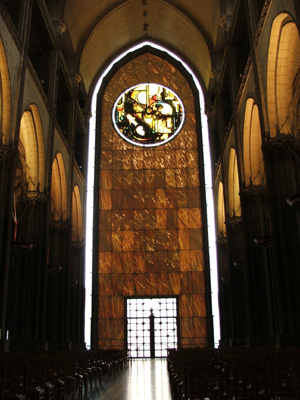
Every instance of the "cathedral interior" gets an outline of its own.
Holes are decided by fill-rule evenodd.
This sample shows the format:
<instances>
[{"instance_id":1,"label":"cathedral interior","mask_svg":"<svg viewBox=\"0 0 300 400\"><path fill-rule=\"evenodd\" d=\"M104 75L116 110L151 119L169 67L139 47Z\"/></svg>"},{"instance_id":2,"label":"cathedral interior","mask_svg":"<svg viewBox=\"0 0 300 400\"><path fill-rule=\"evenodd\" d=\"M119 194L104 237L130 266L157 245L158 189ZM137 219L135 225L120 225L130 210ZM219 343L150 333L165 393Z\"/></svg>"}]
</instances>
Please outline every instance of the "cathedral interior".
<instances>
[{"instance_id":1,"label":"cathedral interior","mask_svg":"<svg viewBox=\"0 0 300 400\"><path fill-rule=\"evenodd\" d=\"M300 343L300 112L300 2L294 0L0 0L0 334L1 352L100 349L128 350L130 346L143 348L146 336L141 343L130 342L129 320L140 335L138 321L140 299L155 301L173 312L161 329L160 338L173 336L169 345L181 348L299 347Z\"/></svg>"}]
</instances>

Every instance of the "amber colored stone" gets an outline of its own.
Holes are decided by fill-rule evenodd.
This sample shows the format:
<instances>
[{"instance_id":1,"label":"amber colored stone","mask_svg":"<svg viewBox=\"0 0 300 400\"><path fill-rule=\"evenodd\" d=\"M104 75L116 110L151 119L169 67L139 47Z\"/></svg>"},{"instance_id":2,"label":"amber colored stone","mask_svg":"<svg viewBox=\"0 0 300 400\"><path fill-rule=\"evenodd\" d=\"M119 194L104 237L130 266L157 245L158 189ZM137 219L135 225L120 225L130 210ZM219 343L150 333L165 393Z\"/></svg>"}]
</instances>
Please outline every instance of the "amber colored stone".
<instances>
[{"instance_id":1,"label":"amber colored stone","mask_svg":"<svg viewBox=\"0 0 300 400\"><path fill-rule=\"evenodd\" d=\"M179 189L180 188L188 187L188 179L187 170L182 168L178 169L176 169L176 185Z\"/></svg>"},{"instance_id":2,"label":"amber colored stone","mask_svg":"<svg viewBox=\"0 0 300 400\"><path fill-rule=\"evenodd\" d=\"M113 290L113 295L115 296L119 296L123 294L124 288L123 277L124 279L124 274L112 274L111 277L112 286Z\"/></svg>"},{"instance_id":3,"label":"amber colored stone","mask_svg":"<svg viewBox=\"0 0 300 400\"><path fill-rule=\"evenodd\" d=\"M198 208L190 208L188 211L188 226L191 228L201 228L202 226L201 210Z\"/></svg>"},{"instance_id":4,"label":"amber colored stone","mask_svg":"<svg viewBox=\"0 0 300 400\"><path fill-rule=\"evenodd\" d=\"M205 295L203 294L195 294L192 296L193 306L193 315L197 317L206 317L207 313L206 312L206 302Z\"/></svg>"},{"instance_id":5,"label":"amber colored stone","mask_svg":"<svg viewBox=\"0 0 300 400\"><path fill-rule=\"evenodd\" d=\"M122 296L117 296L115 295L110 298L112 298L111 307L111 314L112 318L118 319L122 320L124 317L124 297Z\"/></svg>"},{"instance_id":6,"label":"amber colored stone","mask_svg":"<svg viewBox=\"0 0 300 400\"><path fill-rule=\"evenodd\" d=\"M166 189L156 189L155 191L156 203L156 207L159 208L166 208Z\"/></svg>"},{"instance_id":7,"label":"amber colored stone","mask_svg":"<svg viewBox=\"0 0 300 400\"><path fill-rule=\"evenodd\" d=\"M112 189L112 171L110 170L101 170L100 173L100 185L101 189Z\"/></svg>"},{"instance_id":8,"label":"amber colored stone","mask_svg":"<svg viewBox=\"0 0 300 400\"><path fill-rule=\"evenodd\" d=\"M123 173L123 183L122 187L125 189L129 189L133 187L133 183L134 179L133 171L131 170L124 170Z\"/></svg>"},{"instance_id":9,"label":"amber colored stone","mask_svg":"<svg viewBox=\"0 0 300 400\"><path fill-rule=\"evenodd\" d=\"M192 300L192 298L190 294L183 294L180 296L179 303L179 309L180 317L193 317Z\"/></svg>"},{"instance_id":10,"label":"amber colored stone","mask_svg":"<svg viewBox=\"0 0 300 400\"><path fill-rule=\"evenodd\" d=\"M193 320L192 318L180 318L180 331L182 338L192 338L194 337Z\"/></svg>"},{"instance_id":11,"label":"amber colored stone","mask_svg":"<svg viewBox=\"0 0 300 400\"><path fill-rule=\"evenodd\" d=\"M134 278L136 276L132 274L123 274L123 285L122 294L125 296L133 296L135 293L136 282Z\"/></svg>"},{"instance_id":12,"label":"amber colored stone","mask_svg":"<svg viewBox=\"0 0 300 400\"><path fill-rule=\"evenodd\" d=\"M207 337L207 321L205 317L198 317L200 318L195 317L197 318L193 318L193 335L195 338L198 337Z\"/></svg>"},{"instance_id":13,"label":"amber colored stone","mask_svg":"<svg viewBox=\"0 0 300 400\"><path fill-rule=\"evenodd\" d=\"M102 231L108 231L112 229L112 220L111 216L112 212L111 210L100 210L99 213L99 229Z\"/></svg>"},{"instance_id":14,"label":"amber colored stone","mask_svg":"<svg viewBox=\"0 0 300 400\"><path fill-rule=\"evenodd\" d=\"M144 155L142 151L140 150L138 150L133 152L132 164L133 168L139 170L144 168Z\"/></svg>"},{"instance_id":15,"label":"amber colored stone","mask_svg":"<svg viewBox=\"0 0 300 400\"><path fill-rule=\"evenodd\" d=\"M186 273L186 272L180 274L180 284L181 294L191 294L193 293L193 289L192 274L190 273Z\"/></svg>"},{"instance_id":16,"label":"amber colored stone","mask_svg":"<svg viewBox=\"0 0 300 400\"><path fill-rule=\"evenodd\" d=\"M178 209L178 228L181 229L187 229L189 226L189 209L187 208L182 208Z\"/></svg>"},{"instance_id":17,"label":"amber colored stone","mask_svg":"<svg viewBox=\"0 0 300 400\"><path fill-rule=\"evenodd\" d=\"M98 261L99 267L98 269L99 273L111 273L112 259L112 253L110 252L100 252Z\"/></svg>"},{"instance_id":18,"label":"amber colored stone","mask_svg":"<svg viewBox=\"0 0 300 400\"><path fill-rule=\"evenodd\" d=\"M166 183L165 170L155 170L154 173L154 182L155 188L164 188L166 187Z\"/></svg>"},{"instance_id":19,"label":"amber colored stone","mask_svg":"<svg viewBox=\"0 0 300 400\"><path fill-rule=\"evenodd\" d=\"M123 160L124 152L121 150L117 150L113 152L112 163L113 170L123 170Z\"/></svg>"},{"instance_id":20,"label":"amber colored stone","mask_svg":"<svg viewBox=\"0 0 300 400\"><path fill-rule=\"evenodd\" d=\"M180 258L180 252L176 250L177 251L167 251L167 255L169 262L169 271L171 272L175 272L175 271L179 272L181 271Z\"/></svg>"},{"instance_id":21,"label":"amber colored stone","mask_svg":"<svg viewBox=\"0 0 300 400\"><path fill-rule=\"evenodd\" d=\"M133 230L129 230L127 231L123 231L123 250L126 252L130 251L134 251L135 250L134 241L134 232Z\"/></svg>"},{"instance_id":22,"label":"amber colored stone","mask_svg":"<svg viewBox=\"0 0 300 400\"><path fill-rule=\"evenodd\" d=\"M160 209L156 209L156 229L166 229L167 227L167 211L166 209L158 208Z\"/></svg>"},{"instance_id":23,"label":"amber colored stone","mask_svg":"<svg viewBox=\"0 0 300 400\"><path fill-rule=\"evenodd\" d=\"M174 169L169 169L171 168L167 169L166 169L165 173L166 183L166 187L169 188L176 188L176 170Z\"/></svg>"},{"instance_id":24,"label":"amber colored stone","mask_svg":"<svg viewBox=\"0 0 300 400\"><path fill-rule=\"evenodd\" d=\"M190 237L190 248L195 250L199 250L203 249L203 234L202 229L189 229Z\"/></svg>"},{"instance_id":25,"label":"amber colored stone","mask_svg":"<svg viewBox=\"0 0 300 400\"><path fill-rule=\"evenodd\" d=\"M123 170L113 170L112 177L112 183L113 189L123 189Z\"/></svg>"},{"instance_id":26,"label":"amber colored stone","mask_svg":"<svg viewBox=\"0 0 300 400\"><path fill-rule=\"evenodd\" d=\"M155 197L155 190L153 189L144 189L144 204L146 209L152 209L156 208Z\"/></svg>"},{"instance_id":27,"label":"amber colored stone","mask_svg":"<svg viewBox=\"0 0 300 400\"><path fill-rule=\"evenodd\" d=\"M113 190L111 191L112 205L112 209L115 210L119 210L123 209L123 190Z\"/></svg>"},{"instance_id":28,"label":"amber colored stone","mask_svg":"<svg viewBox=\"0 0 300 400\"><path fill-rule=\"evenodd\" d=\"M100 252L101 251L108 252L112 250L112 236L110 231L106 232L107 231L99 231L99 244L98 244Z\"/></svg>"},{"instance_id":29,"label":"amber colored stone","mask_svg":"<svg viewBox=\"0 0 300 400\"><path fill-rule=\"evenodd\" d=\"M169 280L170 286L169 284L170 290L170 294L176 295L180 294L180 274L178 273L170 273L168 274L169 278Z\"/></svg>"},{"instance_id":30,"label":"amber colored stone","mask_svg":"<svg viewBox=\"0 0 300 400\"><path fill-rule=\"evenodd\" d=\"M123 272L122 257L122 253L120 252L112 252L112 263L111 270L112 272L117 274L117 273L121 274Z\"/></svg>"},{"instance_id":31,"label":"amber colored stone","mask_svg":"<svg viewBox=\"0 0 300 400\"><path fill-rule=\"evenodd\" d=\"M111 296L113 293L111 281L111 274L101 274L101 279L99 279L98 286L98 290L101 295L106 296Z\"/></svg>"},{"instance_id":32,"label":"amber colored stone","mask_svg":"<svg viewBox=\"0 0 300 400\"><path fill-rule=\"evenodd\" d=\"M194 169L196 169L198 172L198 154L197 150L194 150L190 149L186 152L187 164L187 168ZM199 172L198 173L199 175Z\"/></svg>"},{"instance_id":33,"label":"amber colored stone","mask_svg":"<svg viewBox=\"0 0 300 400\"><path fill-rule=\"evenodd\" d=\"M112 208L112 201L111 190L100 190L99 208L103 210L111 210Z\"/></svg>"},{"instance_id":34,"label":"amber colored stone","mask_svg":"<svg viewBox=\"0 0 300 400\"><path fill-rule=\"evenodd\" d=\"M194 168L192 169L188 169L187 172L187 185L188 187L192 187L196 188L200 186L199 172L198 169Z\"/></svg>"},{"instance_id":35,"label":"amber colored stone","mask_svg":"<svg viewBox=\"0 0 300 400\"><path fill-rule=\"evenodd\" d=\"M178 208L188 208L189 205L188 192L187 188L178 188L176 194L177 204L176 204Z\"/></svg>"},{"instance_id":36,"label":"amber colored stone","mask_svg":"<svg viewBox=\"0 0 300 400\"><path fill-rule=\"evenodd\" d=\"M195 188L188 188L188 192L187 190L188 196L188 203L190 208L200 208L201 206L200 196L200 192L199 190L195 190Z\"/></svg>"},{"instance_id":37,"label":"amber colored stone","mask_svg":"<svg viewBox=\"0 0 300 400\"><path fill-rule=\"evenodd\" d=\"M112 168L113 152L111 151L102 151L100 157L100 166L101 170L111 169Z\"/></svg>"},{"instance_id":38,"label":"amber colored stone","mask_svg":"<svg viewBox=\"0 0 300 400\"><path fill-rule=\"evenodd\" d=\"M154 168L157 169L162 169L162 170L166 168L166 164L165 151L163 150L157 150L155 151L154 160L155 160L154 164Z\"/></svg>"},{"instance_id":39,"label":"amber colored stone","mask_svg":"<svg viewBox=\"0 0 300 400\"><path fill-rule=\"evenodd\" d=\"M187 229L179 229L178 233L179 237L179 246L180 250L189 250L190 248L190 243L189 230Z\"/></svg>"},{"instance_id":40,"label":"amber colored stone","mask_svg":"<svg viewBox=\"0 0 300 400\"><path fill-rule=\"evenodd\" d=\"M203 250L192 250L191 253L191 270L196 271L203 271L204 269L204 257Z\"/></svg>"},{"instance_id":41,"label":"amber colored stone","mask_svg":"<svg viewBox=\"0 0 300 400\"><path fill-rule=\"evenodd\" d=\"M133 168L133 151L128 151L130 152L124 152L123 157L123 169L126 170L132 170Z\"/></svg>"},{"instance_id":42,"label":"amber colored stone","mask_svg":"<svg viewBox=\"0 0 300 400\"><path fill-rule=\"evenodd\" d=\"M144 193L143 189L138 189L134 191L133 194L134 204L133 202L134 209L143 209L145 208L145 204Z\"/></svg>"},{"instance_id":43,"label":"amber colored stone","mask_svg":"<svg viewBox=\"0 0 300 400\"><path fill-rule=\"evenodd\" d=\"M187 272L191 270L191 251L189 250L182 250L179 252L180 262L180 267L182 272Z\"/></svg>"},{"instance_id":44,"label":"amber colored stone","mask_svg":"<svg viewBox=\"0 0 300 400\"><path fill-rule=\"evenodd\" d=\"M171 149L165 152L165 162L166 168L171 169L175 169L177 167L176 160L175 152Z\"/></svg>"},{"instance_id":45,"label":"amber colored stone","mask_svg":"<svg viewBox=\"0 0 300 400\"><path fill-rule=\"evenodd\" d=\"M114 231L111 233L112 237L112 251L123 251L123 231Z\"/></svg>"},{"instance_id":46,"label":"amber colored stone","mask_svg":"<svg viewBox=\"0 0 300 400\"><path fill-rule=\"evenodd\" d=\"M133 170L133 188L135 189L139 189L144 188L145 184L145 179L144 170Z\"/></svg>"},{"instance_id":47,"label":"amber colored stone","mask_svg":"<svg viewBox=\"0 0 300 400\"><path fill-rule=\"evenodd\" d=\"M101 296L99 300L98 309L98 317L99 319L106 318L110 318L112 314L111 312L112 310L111 304L112 302L112 297L105 296Z\"/></svg>"},{"instance_id":48,"label":"amber colored stone","mask_svg":"<svg viewBox=\"0 0 300 400\"><path fill-rule=\"evenodd\" d=\"M135 272L137 273L141 273L145 272L145 252L134 252L134 258Z\"/></svg>"},{"instance_id":49,"label":"amber colored stone","mask_svg":"<svg viewBox=\"0 0 300 400\"><path fill-rule=\"evenodd\" d=\"M144 170L143 174L142 174L144 178L144 186L146 190L148 188L153 190L153 192L155 187L154 182L154 171L150 170Z\"/></svg>"},{"instance_id":50,"label":"amber colored stone","mask_svg":"<svg viewBox=\"0 0 300 400\"><path fill-rule=\"evenodd\" d=\"M122 227L123 230L133 230L134 228L134 211L132 210L123 210L122 214L122 218L123 222Z\"/></svg>"},{"instance_id":51,"label":"amber colored stone","mask_svg":"<svg viewBox=\"0 0 300 400\"><path fill-rule=\"evenodd\" d=\"M165 192L166 198L166 208L176 208L177 202L177 189L167 188Z\"/></svg>"},{"instance_id":52,"label":"amber colored stone","mask_svg":"<svg viewBox=\"0 0 300 400\"><path fill-rule=\"evenodd\" d=\"M145 210L144 211L144 227L146 230L149 229L155 229L156 225L156 210L154 209L147 209Z\"/></svg>"},{"instance_id":53,"label":"amber colored stone","mask_svg":"<svg viewBox=\"0 0 300 400\"><path fill-rule=\"evenodd\" d=\"M111 211L112 229L114 231L119 231L123 229L123 217L122 210Z\"/></svg>"},{"instance_id":54,"label":"amber colored stone","mask_svg":"<svg viewBox=\"0 0 300 400\"><path fill-rule=\"evenodd\" d=\"M134 190L130 189L124 189L123 192L123 198L122 207L123 209L132 210L134 207Z\"/></svg>"}]
</instances>

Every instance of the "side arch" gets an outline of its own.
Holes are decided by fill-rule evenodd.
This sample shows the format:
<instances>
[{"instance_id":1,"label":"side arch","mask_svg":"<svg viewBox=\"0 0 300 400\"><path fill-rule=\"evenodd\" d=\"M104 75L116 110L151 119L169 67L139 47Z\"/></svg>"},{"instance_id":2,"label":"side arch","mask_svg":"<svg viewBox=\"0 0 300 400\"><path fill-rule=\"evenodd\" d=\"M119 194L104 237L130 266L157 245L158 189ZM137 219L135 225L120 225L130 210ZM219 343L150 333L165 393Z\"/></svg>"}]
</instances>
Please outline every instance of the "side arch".
<instances>
[{"instance_id":1,"label":"side arch","mask_svg":"<svg viewBox=\"0 0 300 400\"><path fill-rule=\"evenodd\" d=\"M44 191L45 162L44 147L44 142L41 122L38 109L36 105L30 105L26 111L23 114L20 125L19 147L18 145L20 158L25 170L26 182L28 187L28 191L34 191L38 190L42 192Z\"/></svg>"},{"instance_id":2,"label":"side arch","mask_svg":"<svg viewBox=\"0 0 300 400\"><path fill-rule=\"evenodd\" d=\"M228 177L228 183L229 205L229 217L241 216L241 207L240 198L239 191L240 193L239 180L237 160L237 155L235 149L231 147L230 152L229 160Z\"/></svg>"},{"instance_id":3,"label":"side arch","mask_svg":"<svg viewBox=\"0 0 300 400\"><path fill-rule=\"evenodd\" d=\"M9 75L8 68L5 51L2 41L0 37L0 128L1 132L0 143L7 145L9 142L10 135L11 113L11 92Z\"/></svg>"},{"instance_id":4,"label":"side arch","mask_svg":"<svg viewBox=\"0 0 300 400\"><path fill-rule=\"evenodd\" d=\"M75 242L81 242L82 240L82 215L81 198L79 189L78 185L76 185L73 190L72 197L72 215L71 219L72 223L72 241Z\"/></svg>"},{"instance_id":5,"label":"side arch","mask_svg":"<svg viewBox=\"0 0 300 400\"><path fill-rule=\"evenodd\" d=\"M218 212L217 216L218 226L218 235L221 237L226 237L226 233L225 214L224 193L224 191L223 184L220 180L218 188Z\"/></svg>"},{"instance_id":6,"label":"side arch","mask_svg":"<svg viewBox=\"0 0 300 400\"><path fill-rule=\"evenodd\" d=\"M265 177L263 155L261 147L262 146L261 129L259 117L259 112L258 107L253 98L249 98L246 103L244 122L243 140L244 146L243 151L244 159L245 181L246 187L252 184L259 185L264 185L265 181Z\"/></svg>"},{"instance_id":7,"label":"side arch","mask_svg":"<svg viewBox=\"0 0 300 400\"><path fill-rule=\"evenodd\" d=\"M294 133L295 116L293 112L293 83L300 67L300 46L299 33L296 25L289 14L283 13L276 17L273 23L271 33L268 55L267 80L267 91L268 111L271 137L273 137L278 133L288 134L289 133Z\"/></svg>"},{"instance_id":8,"label":"side arch","mask_svg":"<svg viewBox=\"0 0 300 400\"><path fill-rule=\"evenodd\" d=\"M62 154L58 152L55 158L54 158L52 166L51 187L51 210L54 221L67 221L67 190L65 170Z\"/></svg>"}]
</instances>

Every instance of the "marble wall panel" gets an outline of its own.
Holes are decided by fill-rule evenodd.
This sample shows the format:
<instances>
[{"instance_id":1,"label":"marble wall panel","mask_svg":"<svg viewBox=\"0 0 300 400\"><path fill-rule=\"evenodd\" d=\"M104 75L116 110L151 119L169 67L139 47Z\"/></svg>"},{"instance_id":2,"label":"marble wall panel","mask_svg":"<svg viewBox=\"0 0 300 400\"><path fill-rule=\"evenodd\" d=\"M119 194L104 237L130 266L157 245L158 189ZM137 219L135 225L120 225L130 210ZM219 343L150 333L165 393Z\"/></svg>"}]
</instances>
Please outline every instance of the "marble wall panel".
<instances>
[{"instance_id":1,"label":"marble wall panel","mask_svg":"<svg viewBox=\"0 0 300 400\"><path fill-rule=\"evenodd\" d=\"M107 274L112 273L112 253L110 252L101 252L100 254L99 252L98 265L98 272L101 274Z\"/></svg>"},{"instance_id":2,"label":"marble wall panel","mask_svg":"<svg viewBox=\"0 0 300 400\"><path fill-rule=\"evenodd\" d=\"M99 230L104 231L111 231L112 229L112 211L110 210L99 210Z\"/></svg>"},{"instance_id":3,"label":"marble wall panel","mask_svg":"<svg viewBox=\"0 0 300 400\"><path fill-rule=\"evenodd\" d=\"M99 217L98 240L99 259L98 263L99 277L99 346L124 346L124 296L162 296L179 295L179 302L181 343L193 345L207 342L206 317L202 221L199 174L198 167L198 147L194 98L188 82L174 66L154 55L150 54L139 56L121 68L107 87L102 108L102 126L100 164ZM166 82L166 86L175 91L184 102L186 113L186 119L181 133L166 145L156 148L143 148L134 146L126 142L114 131L110 120L113 103L121 92L136 83L146 82L145 70L157 83Z\"/></svg>"}]
</instances>

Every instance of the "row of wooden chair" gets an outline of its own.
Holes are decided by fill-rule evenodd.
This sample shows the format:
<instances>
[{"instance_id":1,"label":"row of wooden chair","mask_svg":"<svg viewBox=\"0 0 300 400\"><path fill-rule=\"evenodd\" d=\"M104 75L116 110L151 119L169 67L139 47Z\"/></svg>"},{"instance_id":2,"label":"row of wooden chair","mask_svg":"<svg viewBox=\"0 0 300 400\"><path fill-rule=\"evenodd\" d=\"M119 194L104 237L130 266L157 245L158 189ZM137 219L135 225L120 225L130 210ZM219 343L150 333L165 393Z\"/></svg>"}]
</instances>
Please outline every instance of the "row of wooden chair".
<instances>
[{"instance_id":1,"label":"row of wooden chair","mask_svg":"<svg viewBox=\"0 0 300 400\"><path fill-rule=\"evenodd\" d=\"M170 349L167 357L173 400L277 400L300 400L300 349L258 348L230 348L226 349L198 348L191 349Z\"/></svg>"},{"instance_id":2,"label":"row of wooden chair","mask_svg":"<svg viewBox=\"0 0 300 400\"><path fill-rule=\"evenodd\" d=\"M121 350L111 349L105 350L63 351L0 353L0 400L78 400L92 396L99 391L101 380L104 376L110 377L123 369L127 361L127 354Z\"/></svg>"}]
</instances>

